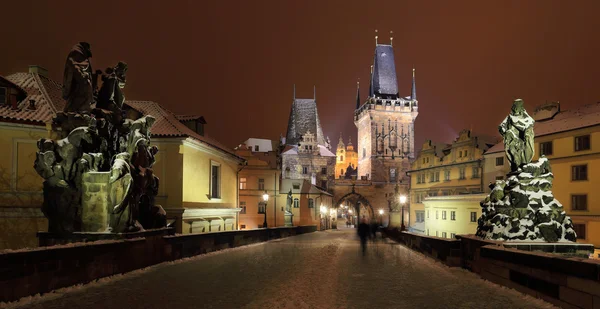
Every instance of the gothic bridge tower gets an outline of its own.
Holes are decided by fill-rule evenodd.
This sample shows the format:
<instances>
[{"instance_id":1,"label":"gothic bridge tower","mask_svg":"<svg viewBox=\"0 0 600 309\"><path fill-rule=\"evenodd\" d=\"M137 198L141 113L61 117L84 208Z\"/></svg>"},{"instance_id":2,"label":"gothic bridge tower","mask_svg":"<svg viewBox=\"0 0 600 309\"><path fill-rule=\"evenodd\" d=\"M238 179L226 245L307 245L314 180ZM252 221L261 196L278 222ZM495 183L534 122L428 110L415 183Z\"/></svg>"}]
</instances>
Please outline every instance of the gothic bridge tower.
<instances>
[{"instance_id":1,"label":"gothic bridge tower","mask_svg":"<svg viewBox=\"0 0 600 309\"><path fill-rule=\"evenodd\" d=\"M416 94L415 73L414 67L412 73L412 90L410 96L401 97L398 88L393 48L392 44L378 44L376 36L375 53L371 73L369 92L366 100L361 104L359 92L357 89L357 98L354 122L358 130L358 179L365 177L376 184L392 184L396 183L409 184L404 173L410 169L409 160L414 159L414 123L418 113L418 102Z\"/></svg>"}]
</instances>

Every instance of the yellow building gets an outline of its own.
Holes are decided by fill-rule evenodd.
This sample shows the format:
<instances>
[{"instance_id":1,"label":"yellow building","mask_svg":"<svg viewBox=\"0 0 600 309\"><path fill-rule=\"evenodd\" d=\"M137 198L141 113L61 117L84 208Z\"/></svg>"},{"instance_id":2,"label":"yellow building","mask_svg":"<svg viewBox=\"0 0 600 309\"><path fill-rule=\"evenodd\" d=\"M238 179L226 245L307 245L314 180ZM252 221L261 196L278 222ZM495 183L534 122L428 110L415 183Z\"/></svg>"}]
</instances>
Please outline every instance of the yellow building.
<instances>
[{"instance_id":1,"label":"yellow building","mask_svg":"<svg viewBox=\"0 0 600 309\"><path fill-rule=\"evenodd\" d=\"M553 185L553 195L563 206L565 211L572 219L579 243L592 243L596 248L596 259L600 250L600 193L595 192L600 185L600 116L600 103L592 104L571 110L561 111L559 103L551 103L537 107L532 115L536 121L534 126L535 140L535 155L533 160L537 160L543 154L549 159L554 176ZM490 157L494 161L505 157L503 143L499 143L490 149L486 156L486 160ZM490 178L504 175L510 170L507 165L504 170L488 167L487 162L485 174L490 174Z\"/></svg>"},{"instance_id":2,"label":"yellow building","mask_svg":"<svg viewBox=\"0 0 600 309\"><path fill-rule=\"evenodd\" d=\"M450 145L434 144L429 140L425 142L420 152L412 164L411 169L408 173L411 177L409 226L411 231L426 233L425 227L427 219L423 202L429 196L445 196L483 193L482 173L483 161L483 152L488 149L491 145L487 143L486 139L472 136L470 130L462 130L457 139Z\"/></svg>"},{"instance_id":3,"label":"yellow building","mask_svg":"<svg viewBox=\"0 0 600 309\"><path fill-rule=\"evenodd\" d=\"M466 195L438 196L428 197L423 200L425 215L424 235L453 239L455 235L471 234L475 234L477 229L477 221L482 212L480 204L481 200L485 199L486 194L468 194Z\"/></svg>"},{"instance_id":4,"label":"yellow building","mask_svg":"<svg viewBox=\"0 0 600 309\"><path fill-rule=\"evenodd\" d=\"M350 138L347 145L345 145L341 136L337 145L336 156L337 156L335 170L335 179L341 179L345 177L348 168L352 168L353 170L357 170L358 160L358 155L354 148ZM356 175L356 172L352 173L352 174Z\"/></svg>"},{"instance_id":5,"label":"yellow building","mask_svg":"<svg viewBox=\"0 0 600 309\"><path fill-rule=\"evenodd\" d=\"M126 109L131 114L140 113L133 118L148 114L154 116L156 120L151 129L152 137L151 143L158 147L159 151L153 169L155 174L160 180L159 192L155 200L166 210L168 218L176 221L176 232L181 233L198 233L233 230L238 229L240 208L238 208L238 182L239 173L245 162L244 158L237 156L234 151L205 135L201 135L204 131L203 123L192 127L201 128L200 133L190 129L191 125L180 122L174 114L163 108L157 103L149 101L126 101ZM189 118L204 122L202 117L183 117L178 118Z\"/></svg>"},{"instance_id":6,"label":"yellow building","mask_svg":"<svg viewBox=\"0 0 600 309\"><path fill-rule=\"evenodd\" d=\"M28 73L17 73L5 77L0 77L0 146L1 150L0 155L0 249L14 249L26 247L36 247L38 242L36 236L37 231L47 231L48 223L41 211L41 207L43 199L42 188L42 179L33 168L37 146L37 140L43 137L50 137L50 132L46 124L53 116L57 106L61 108L65 105L61 98L61 86L48 79L46 70L38 66L30 66ZM54 105L52 100L58 100Z\"/></svg>"}]
</instances>

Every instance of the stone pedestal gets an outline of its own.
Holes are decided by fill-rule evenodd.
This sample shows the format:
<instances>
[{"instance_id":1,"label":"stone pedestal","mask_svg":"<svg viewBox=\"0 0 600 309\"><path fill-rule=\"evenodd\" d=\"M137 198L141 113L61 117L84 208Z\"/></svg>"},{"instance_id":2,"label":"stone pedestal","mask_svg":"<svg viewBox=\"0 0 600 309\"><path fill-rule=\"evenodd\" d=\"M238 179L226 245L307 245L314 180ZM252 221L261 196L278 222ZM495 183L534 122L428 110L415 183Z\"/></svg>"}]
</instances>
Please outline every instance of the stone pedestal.
<instances>
[{"instance_id":1,"label":"stone pedestal","mask_svg":"<svg viewBox=\"0 0 600 309\"><path fill-rule=\"evenodd\" d=\"M292 213L288 213L286 212L284 216L285 216L285 220L284 222L286 227L290 227L293 226L293 215Z\"/></svg>"},{"instance_id":2,"label":"stone pedestal","mask_svg":"<svg viewBox=\"0 0 600 309\"><path fill-rule=\"evenodd\" d=\"M108 231L110 220L110 210L111 206L109 202L109 184L110 172L88 172L83 174L82 179L82 232L104 232Z\"/></svg>"},{"instance_id":3,"label":"stone pedestal","mask_svg":"<svg viewBox=\"0 0 600 309\"><path fill-rule=\"evenodd\" d=\"M390 211L389 216L389 221L390 219L389 226L391 228L400 228L401 226L401 220L402 220L400 211Z\"/></svg>"}]
</instances>

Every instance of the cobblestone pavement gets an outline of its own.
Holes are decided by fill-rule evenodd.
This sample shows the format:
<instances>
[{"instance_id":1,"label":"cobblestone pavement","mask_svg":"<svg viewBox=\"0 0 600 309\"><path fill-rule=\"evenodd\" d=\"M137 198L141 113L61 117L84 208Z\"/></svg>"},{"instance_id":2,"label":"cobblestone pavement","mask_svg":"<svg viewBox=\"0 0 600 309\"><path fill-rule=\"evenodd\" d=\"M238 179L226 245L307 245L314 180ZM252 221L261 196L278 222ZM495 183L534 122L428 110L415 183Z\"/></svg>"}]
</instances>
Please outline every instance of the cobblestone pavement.
<instances>
[{"instance_id":1,"label":"cobblestone pavement","mask_svg":"<svg viewBox=\"0 0 600 309\"><path fill-rule=\"evenodd\" d=\"M334 231L319 232L212 253L182 261L164 264L87 285L66 289L41 297L34 297L8 307L40 309L63 308L108 308L113 309L126 308L379 308L555 308L550 304L483 280L474 274L459 268L449 268L393 242L381 240L375 243L369 243L366 255L361 255L359 242L353 228Z\"/></svg>"}]
</instances>

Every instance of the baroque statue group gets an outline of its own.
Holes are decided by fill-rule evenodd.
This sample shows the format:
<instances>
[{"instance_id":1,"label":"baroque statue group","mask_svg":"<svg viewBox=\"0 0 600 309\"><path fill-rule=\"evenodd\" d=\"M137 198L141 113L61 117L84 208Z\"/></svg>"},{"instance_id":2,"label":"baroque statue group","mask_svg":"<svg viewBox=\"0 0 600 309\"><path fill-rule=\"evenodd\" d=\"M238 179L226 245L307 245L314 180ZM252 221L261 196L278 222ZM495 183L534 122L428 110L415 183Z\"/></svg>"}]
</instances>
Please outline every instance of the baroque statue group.
<instances>
[{"instance_id":1,"label":"baroque statue group","mask_svg":"<svg viewBox=\"0 0 600 309\"><path fill-rule=\"evenodd\" d=\"M525 111L523 99L514 100L510 113L499 126L499 131L504 139L505 154L510 164L511 169L505 180L498 180L490 185L491 192L485 200L481 202L482 214L478 221L477 235L483 238L505 241L550 242L575 242L576 238L571 219L566 213L560 203L554 197L552 191L552 182L554 177L548 159L542 155L537 162L532 162L535 153L534 148L534 119Z\"/></svg>"},{"instance_id":2,"label":"baroque statue group","mask_svg":"<svg viewBox=\"0 0 600 309\"><path fill-rule=\"evenodd\" d=\"M154 204L160 181L153 173L152 169L158 149L150 144L150 128L156 119L149 115L134 119L126 119L123 89L126 82L127 63L122 62L103 71L93 71L91 61L92 55L90 43L80 42L73 47L66 59L62 94L66 104L63 112L58 112L52 121L52 129L56 139L41 138L38 142L38 150L34 165L35 169L44 179L43 188L44 200L42 209L49 222L49 232L60 234L87 231L81 220L86 211L82 205L107 205L106 214L106 232L130 232L166 227L166 214L163 208ZM105 175L106 183L86 183L99 174ZM98 81L99 76L102 82L99 88ZM95 193L86 195L86 190ZM97 220L105 220L98 216Z\"/></svg>"}]
</instances>

